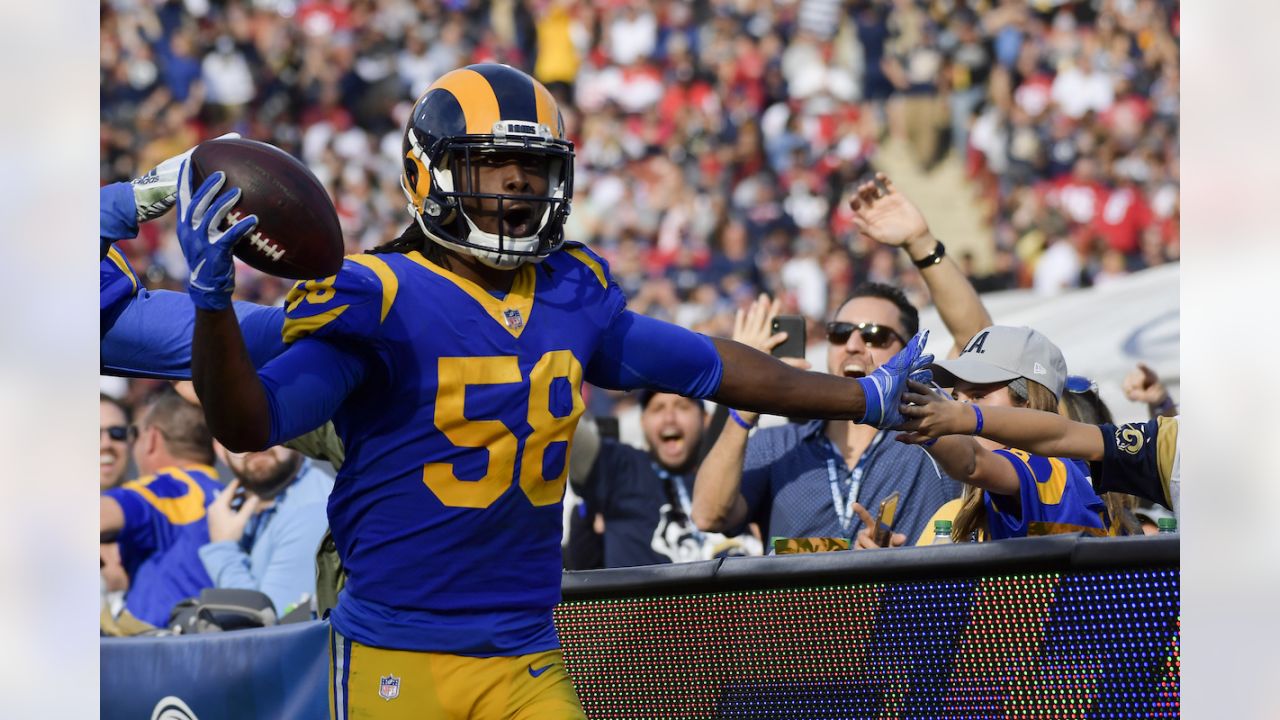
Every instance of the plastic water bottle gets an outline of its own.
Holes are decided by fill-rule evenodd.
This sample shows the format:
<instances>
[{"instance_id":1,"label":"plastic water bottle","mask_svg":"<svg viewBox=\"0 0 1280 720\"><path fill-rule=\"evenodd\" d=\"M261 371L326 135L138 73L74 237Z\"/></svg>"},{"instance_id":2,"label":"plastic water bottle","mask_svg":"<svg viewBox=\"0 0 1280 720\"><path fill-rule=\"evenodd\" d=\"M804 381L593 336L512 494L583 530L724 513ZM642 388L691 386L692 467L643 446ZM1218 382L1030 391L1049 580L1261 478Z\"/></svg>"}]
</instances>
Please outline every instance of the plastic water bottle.
<instances>
[{"instance_id":1,"label":"plastic water bottle","mask_svg":"<svg viewBox=\"0 0 1280 720\"><path fill-rule=\"evenodd\" d=\"M1162 517L1157 519L1158 534L1178 534L1177 523L1177 519L1172 517Z\"/></svg>"},{"instance_id":2,"label":"plastic water bottle","mask_svg":"<svg viewBox=\"0 0 1280 720\"><path fill-rule=\"evenodd\" d=\"M934 524L934 529L935 535L931 545L951 544L952 521L948 520L936 520Z\"/></svg>"}]
</instances>

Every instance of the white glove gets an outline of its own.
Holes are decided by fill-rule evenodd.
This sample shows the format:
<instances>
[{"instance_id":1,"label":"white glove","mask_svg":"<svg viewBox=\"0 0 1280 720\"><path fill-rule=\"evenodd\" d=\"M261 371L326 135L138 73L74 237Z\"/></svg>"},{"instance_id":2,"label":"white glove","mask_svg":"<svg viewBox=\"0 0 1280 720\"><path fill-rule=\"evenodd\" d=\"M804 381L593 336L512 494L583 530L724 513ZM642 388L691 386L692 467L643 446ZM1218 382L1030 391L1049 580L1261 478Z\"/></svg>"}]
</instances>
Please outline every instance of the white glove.
<instances>
[{"instance_id":1,"label":"white glove","mask_svg":"<svg viewBox=\"0 0 1280 720\"><path fill-rule=\"evenodd\" d=\"M183 162L189 158L196 147L192 147L180 154L165 160L145 174L131 181L135 198L136 218L139 224L162 216L173 207L177 196L179 172ZM237 139L241 137L238 133L230 132L215 139Z\"/></svg>"}]
</instances>

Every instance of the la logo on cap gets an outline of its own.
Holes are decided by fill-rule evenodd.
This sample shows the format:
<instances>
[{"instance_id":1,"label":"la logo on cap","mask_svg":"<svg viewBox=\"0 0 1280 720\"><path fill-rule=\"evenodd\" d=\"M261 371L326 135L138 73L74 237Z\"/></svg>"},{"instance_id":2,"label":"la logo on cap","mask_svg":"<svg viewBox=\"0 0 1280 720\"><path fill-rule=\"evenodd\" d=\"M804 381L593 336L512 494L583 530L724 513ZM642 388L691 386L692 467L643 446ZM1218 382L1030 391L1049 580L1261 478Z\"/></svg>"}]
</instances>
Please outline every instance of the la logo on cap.
<instances>
[{"instance_id":1,"label":"la logo on cap","mask_svg":"<svg viewBox=\"0 0 1280 720\"><path fill-rule=\"evenodd\" d=\"M1033 373L1039 375L1043 375L1047 374L1047 370L1038 362L1035 362L1033 368Z\"/></svg>"}]
</instances>

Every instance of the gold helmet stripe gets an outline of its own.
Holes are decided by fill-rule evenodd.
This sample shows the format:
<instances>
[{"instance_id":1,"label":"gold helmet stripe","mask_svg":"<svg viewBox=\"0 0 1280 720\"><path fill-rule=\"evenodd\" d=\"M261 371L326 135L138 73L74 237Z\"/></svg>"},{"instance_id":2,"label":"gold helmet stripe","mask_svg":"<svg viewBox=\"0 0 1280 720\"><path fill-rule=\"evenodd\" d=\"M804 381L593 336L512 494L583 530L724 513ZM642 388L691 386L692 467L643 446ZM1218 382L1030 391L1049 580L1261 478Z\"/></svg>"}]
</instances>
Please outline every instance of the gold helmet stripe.
<instances>
[{"instance_id":1,"label":"gold helmet stripe","mask_svg":"<svg viewBox=\"0 0 1280 720\"><path fill-rule=\"evenodd\" d=\"M498 100L490 83L480 74L472 70L464 68L449 72L436 81L428 90L443 89L453 95L462 109L466 122L466 134L491 134L495 123L501 120Z\"/></svg>"}]
</instances>

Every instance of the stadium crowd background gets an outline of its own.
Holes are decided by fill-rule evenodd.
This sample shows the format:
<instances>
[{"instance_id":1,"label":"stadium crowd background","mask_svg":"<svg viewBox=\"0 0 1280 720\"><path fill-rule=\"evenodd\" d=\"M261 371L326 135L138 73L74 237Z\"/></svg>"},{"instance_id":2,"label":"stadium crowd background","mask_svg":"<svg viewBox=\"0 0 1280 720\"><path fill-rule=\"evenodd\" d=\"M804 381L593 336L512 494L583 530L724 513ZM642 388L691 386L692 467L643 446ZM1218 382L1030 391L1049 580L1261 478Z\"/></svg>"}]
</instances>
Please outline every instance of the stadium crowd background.
<instances>
[{"instance_id":1,"label":"stadium crowd background","mask_svg":"<svg viewBox=\"0 0 1280 720\"><path fill-rule=\"evenodd\" d=\"M410 221L398 183L403 125L414 99L445 71L473 62L501 61L530 71L558 95L577 154L576 192L567 234L605 255L636 310L713 334L730 335L733 312L764 290L783 299L784 309L820 322L857 281L876 280L900 284L918 306L928 306L927 289L902 253L858 236L850 220L847 191L875 168L884 146L901 142L924 173L950 155L966 169L953 201L979 207L990 233L979 265L968 252L959 258L980 292L1033 286L1044 292L1092 284L1178 258L1178 5L1176 0L1090 0L1083 2L975 0L622 1L476 0L103 0L101 7L101 180L125 180L204 139L230 131L275 144L303 158L331 192L352 253L395 237ZM186 272L169 217L149 224L123 248L150 286L180 289ZM237 291L243 300L280 303L290 284L240 265Z\"/></svg>"}]
</instances>

